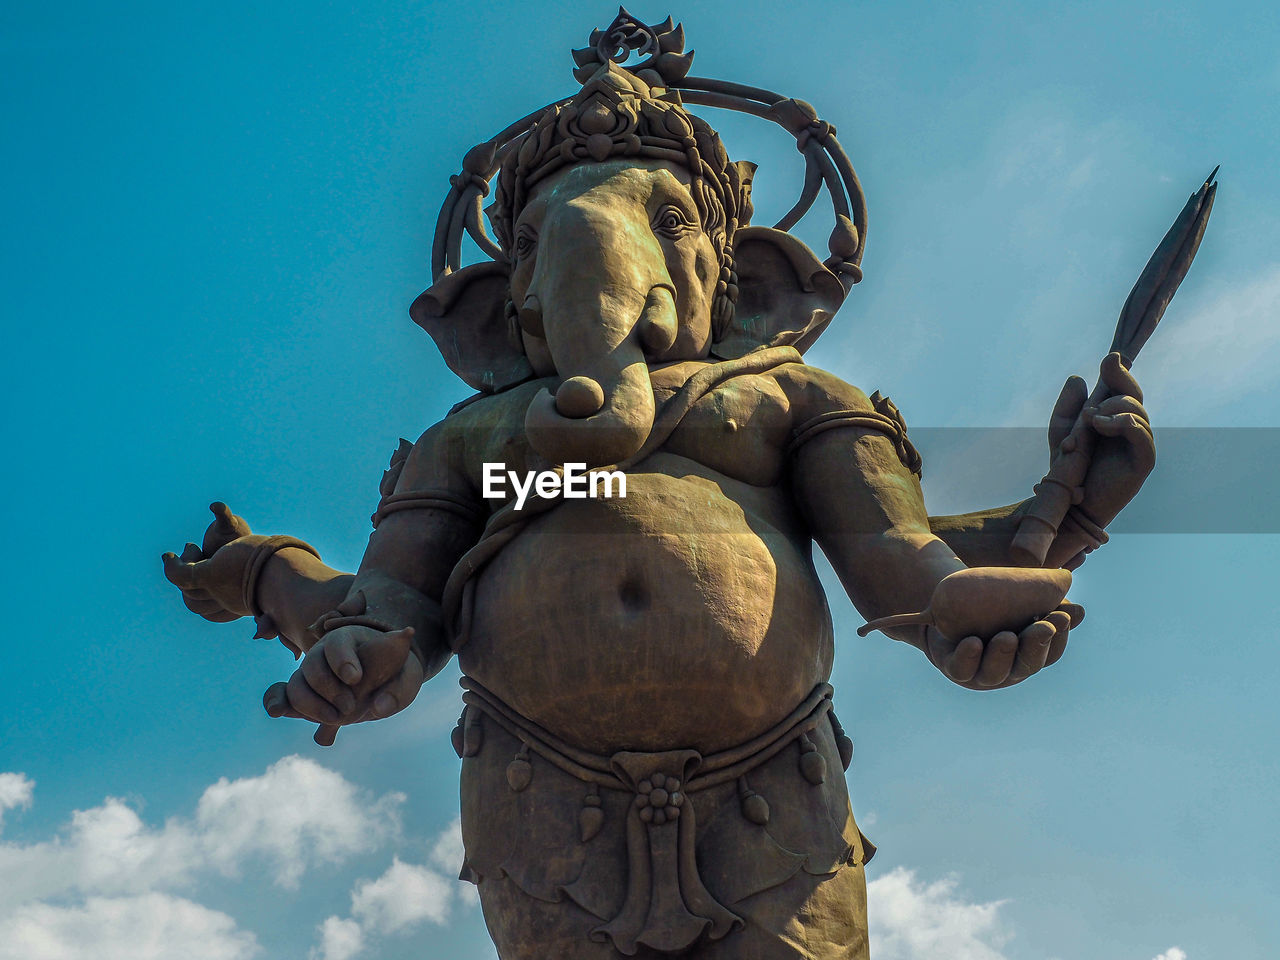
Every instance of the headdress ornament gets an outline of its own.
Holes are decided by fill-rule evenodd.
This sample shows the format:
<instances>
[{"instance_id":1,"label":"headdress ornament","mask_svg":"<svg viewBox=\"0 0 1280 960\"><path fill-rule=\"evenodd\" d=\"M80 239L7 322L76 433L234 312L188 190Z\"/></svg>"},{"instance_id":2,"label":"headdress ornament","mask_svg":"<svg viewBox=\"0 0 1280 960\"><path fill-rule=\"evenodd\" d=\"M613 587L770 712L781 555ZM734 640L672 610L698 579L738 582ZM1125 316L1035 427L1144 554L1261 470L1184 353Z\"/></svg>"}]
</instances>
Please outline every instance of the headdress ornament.
<instances>
[{"instance_id":1,"label":"headdress ornament","mask_svg":"<svg viewBox=\"0 0 1280 960\"><path fill-rule=\"evenodd\" d=\"M644 25L622 8L609 28L593 31L587 47L573 52L580 92L535 111L468 152L441 210L433 242L432 271L435 281L460 267L462 234L465 230L486 255L505 263L513 222L536 183L567 165L620 157L667 159L685 166L693 177L693 191L707 230L729 259L734 231L751 220L750 185L754 164L730 162L716 132L704 121L686 111L685 103L744 112L774 121L793 135L807 165L801 197L774 227L787 232L809 211L824 185L830 195L836 222L827 244L831 255L825 262L847 289L862 278L861 263L866 237L866 203L858 178L829 124L808 103L742 84L687 76L695 54L684 51L684 31L668 17L662 24ZM482 204L496 175L499 189L488 213L498 240L489 236L482 221ZM633 54L646 59L624 67Z\"/></svg>"}]
</instances>

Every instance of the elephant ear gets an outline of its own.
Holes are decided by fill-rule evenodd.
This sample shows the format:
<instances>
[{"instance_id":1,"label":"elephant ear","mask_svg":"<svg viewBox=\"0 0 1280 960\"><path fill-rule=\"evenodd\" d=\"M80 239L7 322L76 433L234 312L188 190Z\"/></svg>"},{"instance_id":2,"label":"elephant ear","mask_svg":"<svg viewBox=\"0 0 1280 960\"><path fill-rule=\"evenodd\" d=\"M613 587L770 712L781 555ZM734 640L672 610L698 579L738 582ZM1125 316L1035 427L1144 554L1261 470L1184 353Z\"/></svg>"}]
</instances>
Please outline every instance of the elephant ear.
<instances>
[{"instance_id":1,"label":"elephant ear","mask_svg":"<svg viewBox=\"0 0 1280 960\"><path fill-rule=\"evenodd\" d=\"M533 371L518 337L504 313L509 291L509 275L506 265L491 261L472 265L444 276L415 300L410 309L411 318L432 337L449 368L471 387L485 393L493 393L533 377Z\"/></svg>"},{"instance_id":2,"label":"elephant ear","mask_svg":"<svg viewBox=\"0 0 1280 960\"><path fill-rule=\"evenodd\" d=\"M721 359L734 359L763 346L793 345L802 352L809 347L830 321L845 298L846 292L836 275L824 265L804 243L785 232L768 227L743 227L736 232L733 242L735 268L739 290L733 320L712 347L711 353Z\"/></svg>"}]
</instances>

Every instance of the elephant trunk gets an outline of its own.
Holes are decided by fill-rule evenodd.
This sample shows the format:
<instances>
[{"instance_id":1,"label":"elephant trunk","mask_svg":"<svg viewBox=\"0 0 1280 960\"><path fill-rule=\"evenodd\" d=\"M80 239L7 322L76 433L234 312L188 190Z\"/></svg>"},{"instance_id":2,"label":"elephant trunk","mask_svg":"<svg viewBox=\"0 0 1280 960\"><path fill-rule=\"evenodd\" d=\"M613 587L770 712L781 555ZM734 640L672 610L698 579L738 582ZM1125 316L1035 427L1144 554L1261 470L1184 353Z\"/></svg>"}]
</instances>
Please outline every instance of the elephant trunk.
<instances>
[{"instance_id":1,"label":"elephant trunk","mask_svg":"<svg viewBox=\"0 0 1280 960\"><path fill-rule=\"evenodd\" d=\"M544 389L530 402L525 419L526 433L535 451L553 463L580 462L592 468L617 463L638 452L651 432L656 411L647 360L670 349L677 332L675 293L660 251L650 238L648 244L630 236L625 244L619 242L617 226L589 211L569 211L544 238L549 248L564 251L555 264L537 270L519 314L525 329L540 327L562 381L554 393Z\"/></svg>"}]
</instances>

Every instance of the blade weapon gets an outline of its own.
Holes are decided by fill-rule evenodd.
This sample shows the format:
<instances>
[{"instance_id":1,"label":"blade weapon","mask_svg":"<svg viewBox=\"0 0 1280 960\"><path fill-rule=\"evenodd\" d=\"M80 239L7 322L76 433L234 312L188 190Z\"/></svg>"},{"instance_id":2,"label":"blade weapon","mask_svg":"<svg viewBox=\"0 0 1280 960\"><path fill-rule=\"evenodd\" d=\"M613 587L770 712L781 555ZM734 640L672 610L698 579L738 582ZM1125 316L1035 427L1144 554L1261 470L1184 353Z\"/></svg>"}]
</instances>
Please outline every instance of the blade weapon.
<instances>
[{"instance_id":1,"label":"blade weapon","mask_svg":"<svg viewBox=\"0 0 1280 960\"><path fill-rule=\"evenodd\" d=\"M1119 353L1126 368L1132 365L1142 347L1154 331L1195 257L1209 218L1217 188L1215 167L1200 188L1193 193L1146 265L1123 306L1109 353ZM1009 548L1016 563L1025 566L1041 566L1063 520L1083 485L1092 458L1097 435L1085 420L1084 411L1097 406L1111 394L1100 378L1068 434L1054 454L1048 473L1038 485Z\"/></svg>"}]
</instances>

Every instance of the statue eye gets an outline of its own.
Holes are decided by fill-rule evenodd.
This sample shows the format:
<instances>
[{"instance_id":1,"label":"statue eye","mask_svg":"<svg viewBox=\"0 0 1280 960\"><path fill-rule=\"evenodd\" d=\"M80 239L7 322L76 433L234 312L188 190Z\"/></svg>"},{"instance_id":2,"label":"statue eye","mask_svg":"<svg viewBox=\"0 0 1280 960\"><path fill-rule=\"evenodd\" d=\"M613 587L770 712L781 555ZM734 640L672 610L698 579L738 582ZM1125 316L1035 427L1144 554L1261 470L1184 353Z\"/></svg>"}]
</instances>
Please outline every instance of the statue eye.
<instances>
[{"instance_id":1,"label":"statue eye","mask_svg":"<svg viewBox=\"0 0 1280 960\"><path fill-rule=\"evenodd\" d=\"M523 259L532 254L536 246L536 237L531 230L522 228L515 239L514 250L517 259Z\"/></svg>"},{"instance_id":2,"label":"statue eye","mask_svg":"<svg viewBox=\"0 0 1280 960\"><path fill-rule=\"evenodd\" d=\"M686 234L694 226L682 210L673 204L667 204L660 208L654 218L653 223L655 230L673 238L678 238Z\"/></svg>"}]
</instances>

